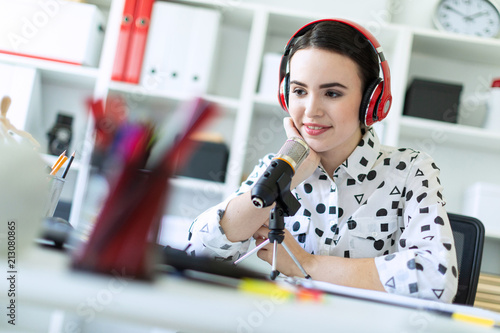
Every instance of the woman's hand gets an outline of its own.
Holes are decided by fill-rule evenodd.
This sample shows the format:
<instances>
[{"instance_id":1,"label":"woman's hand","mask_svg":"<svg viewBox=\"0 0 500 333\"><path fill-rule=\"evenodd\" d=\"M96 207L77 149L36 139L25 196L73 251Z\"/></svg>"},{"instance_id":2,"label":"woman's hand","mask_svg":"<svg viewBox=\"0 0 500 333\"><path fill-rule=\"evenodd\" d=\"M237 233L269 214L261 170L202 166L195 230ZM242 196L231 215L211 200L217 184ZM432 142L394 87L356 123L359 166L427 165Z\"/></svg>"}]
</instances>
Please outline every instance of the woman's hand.
<instances>
[{"instance_id":1,"label":"woman's hand","mask_svg":"<svg viewBox=\"0 0 500 333\"><path fill-rule=\"evenodd\" d=\"M286 275L287 276L296 276L303 277L303 274L285 249L280 245L278 245L276 264L277 270ZM301 264L302 266L314 256L305 251L298 243L287 229L284 229L285 234L284 241L290 250ZM258 257L272 265L273 251L273 244L269 243L257 252ZM268 226L263 226L254 234L254 238L256 241L256 246L259 246L263 242L267 240L269 231Z\"/></svg>"},{"instance_id":2,"label":"woman's hand","mask_svg":"<svg viewBox=\"0 0 500 333\"><path fill-rule=\"evenodd\" d=\"M320 157L314 150L310 149L308 157L304 160L297 170L293 177L291 187L292 189L305 180L314 172L319 165L320 161ZM291 117L285 117L284 120L284 127L287 137L287 138L298 137L302 138L293 121Z\"/></svg>"}]
</instances>

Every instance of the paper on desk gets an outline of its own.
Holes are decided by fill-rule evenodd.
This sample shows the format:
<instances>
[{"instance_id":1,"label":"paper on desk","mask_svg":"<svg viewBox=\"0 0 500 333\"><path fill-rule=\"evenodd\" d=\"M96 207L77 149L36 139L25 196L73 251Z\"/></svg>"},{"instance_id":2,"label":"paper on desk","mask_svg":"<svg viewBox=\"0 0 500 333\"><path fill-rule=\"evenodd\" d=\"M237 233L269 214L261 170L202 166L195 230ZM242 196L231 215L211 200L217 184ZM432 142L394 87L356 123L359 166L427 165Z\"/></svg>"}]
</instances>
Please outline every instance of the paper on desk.
<instances>
[{"instance_id":1,"label":"paper on desk","mask_svg":"<svg viewBox=\"0 0 500 333\"><path fill-rule=\"evenodd\" d=\"M444 312L450 314L457 313L486 318L494 321L500 324L500 313L496 313L488 310L464 305L443 303L430 300L421 299L371 290L342 286L320 281L301 278L294 278L287 281L294 284L309 288L318 290L326 293L382 303L416 309Z\"/></svg>"}]
</instances>

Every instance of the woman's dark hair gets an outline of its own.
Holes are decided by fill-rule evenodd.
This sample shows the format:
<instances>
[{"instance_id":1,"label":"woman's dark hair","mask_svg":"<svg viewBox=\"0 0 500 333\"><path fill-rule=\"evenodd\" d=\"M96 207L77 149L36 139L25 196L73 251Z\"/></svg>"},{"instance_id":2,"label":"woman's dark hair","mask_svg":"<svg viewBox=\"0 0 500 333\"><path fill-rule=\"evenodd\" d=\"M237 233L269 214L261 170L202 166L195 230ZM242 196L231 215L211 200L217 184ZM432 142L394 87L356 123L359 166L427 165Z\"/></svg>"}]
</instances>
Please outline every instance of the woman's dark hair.
<instances>
[{"instance_id":1,"label":"woman's dark hair","mask_svg":"<svg viewBox=\"0 0 500 333\"><path fill-rule=\"evenodd\" d=\"M363 34L354 28L342 22L332 21L325 20L316 24L295 42L295 44L292 48L289 59L291 59L296 51L308 48L315 48L322 49L338 53L346 56L353 60L358 65L359 73L362 83L363 93L369 84L378 78L380 70L378 58L373 47Z\"/></svg>"}]
</instances>

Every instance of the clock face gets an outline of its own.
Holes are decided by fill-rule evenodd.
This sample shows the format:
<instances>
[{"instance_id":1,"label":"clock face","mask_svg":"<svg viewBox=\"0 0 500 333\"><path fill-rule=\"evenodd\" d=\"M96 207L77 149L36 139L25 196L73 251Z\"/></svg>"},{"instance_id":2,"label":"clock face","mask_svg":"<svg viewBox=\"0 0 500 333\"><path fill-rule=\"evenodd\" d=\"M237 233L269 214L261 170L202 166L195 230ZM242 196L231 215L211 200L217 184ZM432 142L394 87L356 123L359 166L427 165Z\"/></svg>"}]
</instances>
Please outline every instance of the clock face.
<instances>
[{"instance_id":1,"label":"clock face","mask_svg":"<svg viewBox=\"0 0 500 333\"><path fill-rule=\"evenodd\" d=\"M437 27L442 30L470 35L486 37L497 37L500 33L500 13L497 7L489 0L441 0L436 10L434 19Z\"/></svg>"}]
</instances>

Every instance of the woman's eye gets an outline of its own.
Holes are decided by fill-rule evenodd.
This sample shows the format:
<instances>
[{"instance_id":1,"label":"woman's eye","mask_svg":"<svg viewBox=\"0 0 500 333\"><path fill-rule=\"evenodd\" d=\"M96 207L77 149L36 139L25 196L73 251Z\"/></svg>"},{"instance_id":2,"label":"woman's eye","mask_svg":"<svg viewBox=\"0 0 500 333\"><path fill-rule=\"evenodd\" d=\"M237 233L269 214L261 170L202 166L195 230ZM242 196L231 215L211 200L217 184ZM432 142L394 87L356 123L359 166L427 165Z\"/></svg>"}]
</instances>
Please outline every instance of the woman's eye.
<instances>
[{"instance_id":1,"label":"woman's eye","mask_svg":"<svg viewBox=\"0 0 500 333\"><path fill-rule=\"evenodd\" d=\"M342 96L341 94L335 91L327 91L326 94L326 96L331 97L333 98Z\"/></svg>"},{"instance_id":2,"label":"woman's eye","mask_svg":"<svg viewBox=\"0 0 500 333\"><path fill-rule=\"evenodd\" d=\"M302 89L297 88L293 90L293 93L300 96L305 94L306 92Z\"/></svg>"}]
</instances>

